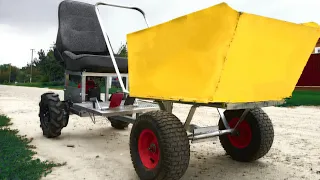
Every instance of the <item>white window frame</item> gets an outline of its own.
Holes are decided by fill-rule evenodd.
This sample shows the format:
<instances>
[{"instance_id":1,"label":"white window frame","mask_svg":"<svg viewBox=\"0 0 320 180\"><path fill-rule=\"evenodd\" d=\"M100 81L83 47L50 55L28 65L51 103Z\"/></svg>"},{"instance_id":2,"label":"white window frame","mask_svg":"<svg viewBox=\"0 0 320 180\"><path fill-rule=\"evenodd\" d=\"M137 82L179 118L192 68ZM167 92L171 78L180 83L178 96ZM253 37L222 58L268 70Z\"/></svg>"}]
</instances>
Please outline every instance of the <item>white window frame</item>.
<instances>
[{"instance_id":1,"label":"white window frame","mask_svg":"<svg viewBox=\"0 0 320 180\"><path fill-rule=\"evenodd\" d=\"M314 52L311 54L320 54L320 47L315 47Z\"/></svg>"}]
</instances>

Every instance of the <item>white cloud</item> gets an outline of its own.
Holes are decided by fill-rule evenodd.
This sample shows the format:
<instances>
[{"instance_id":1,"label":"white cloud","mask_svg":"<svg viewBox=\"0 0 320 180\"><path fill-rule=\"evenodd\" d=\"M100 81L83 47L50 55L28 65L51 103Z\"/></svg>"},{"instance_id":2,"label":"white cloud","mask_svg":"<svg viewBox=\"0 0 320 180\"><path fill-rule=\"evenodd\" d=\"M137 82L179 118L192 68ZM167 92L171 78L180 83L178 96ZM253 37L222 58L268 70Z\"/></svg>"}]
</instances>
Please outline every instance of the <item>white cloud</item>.
<instances>
[{"instance_id":1,"label":"white cloud","mask_svg":"<svg viewBox=\"0 0 320 180\"><path fill-rule=\"evenodd\" d=\"M38 30L34 28L33 32L24 32L23 26L19 26L2 24L0 20L0 64L7 63L11 63L19 67L23 66L30 62L31 54L30 48L35 48L36 50L43 49L47 50L56 39L57 27L56 21L44 24L45 27ZM230 6L236 10L288 21L298 23L308 22L312 21L320 24L320 16L319 14L320 0L225 0ZM139 7L146 12L150 25L155 25L169 20L185 14L223 2L222 0L200 0L196 1L192 0L153 0L149 1L143 0L109 0L108 3L119 4ZM110 35L111 41L118 45L122 39L124 42L125 33L132 31L132 29L125 31L124 29L133 28L137 28L133 25L138 24L140 28L142 21L133 20L131 16L127 20L123 13L123 17L119 16L117 18L109 17L112 12L105 12L102 10L103 19L106 24L112 31ZM37 10L39 8L46 8L43 3L46 1L41 0L41 7L36 7L36 3L34 9L29 12L37 14L37 16L43 16L41 15L47 11L43 10L39 14ZM47 12L55 15L57 19L57 7L54 8L50 7ZM92 3L97 2L92 0L81 0L83 1ZM12 4L13 3L25 0L11 0ZM122 36L116 36L117 33L122 33ZM105 21L113 18L112 21ZM118 28L124 30L120 32ZM28 15L28 17L37 17ZM23 20L23 16L19 19ZM121 24L117 24L117 22L121 22ZM34 4L36 0L32 1ZM0 0L0 6L2 0ZM35 18L35 23L37 23Z\"/></svg>"},{"instance_id":2,"label":"white cloud","mask_svg":"<svg viewBox=\"0 0 320 180\"><path fill-rule=\"evenodd\" d=\"M31 48L33 48L37 51L41 49L48 49L54 41L53 37L55 37L56 33L56 29L49 29L46 31L39 32L33 36L29 36L25 34L21 34L19 30L15 28L8 26L0 24L0 64L9 63L18 67L22 67L26 65L31 62ZM37 53L35 52L33 57L37 57Z\"/></svg>"}]
</instances>

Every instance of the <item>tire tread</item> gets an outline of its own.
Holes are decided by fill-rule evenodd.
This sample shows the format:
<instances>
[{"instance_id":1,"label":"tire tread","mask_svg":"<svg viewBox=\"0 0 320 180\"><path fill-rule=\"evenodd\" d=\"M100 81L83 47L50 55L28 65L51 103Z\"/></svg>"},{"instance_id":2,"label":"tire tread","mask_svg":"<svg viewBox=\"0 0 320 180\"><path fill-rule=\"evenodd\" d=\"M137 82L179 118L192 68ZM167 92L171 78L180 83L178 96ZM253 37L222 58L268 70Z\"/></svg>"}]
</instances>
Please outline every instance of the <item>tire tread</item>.
<instances>
[{"instance_id":1,"label":"tire tread","mask_svg":"<svg viewBox=\"0 0 320 180\"><path fill-rule=\"evenodd\" d=\"M161 177L161 179L170 180L178 180L183 176L189 165L190 155L190 147L186 132L180 120L176 116L171 113L164 111L152 111L139 116L139 118L144 119L154 119L161 137L158 142L163 146L163 151L161 156L163 157L163 166L165 173L164 177ZM132 153L133 148L130 148L131 156L133 160L135 158L132 157L133 151ZM137 172L137 165L133 161L134 167ZM132 128L135 128L135 124L134 124Z\"/></svg>"},{"instance_id":2,"label":"tire tread","mask_svg":"<svg viewBox=\"0 0 320 180\"><path fill-rule=\"evenodd\" d=\"M239 157L229 153L232 151L228 149L228 145L225 141L225 139L220 137L220 142L224 150L234 159L238 161L244 162L248 162L257 160L261 158L267 154L271 148L273 143L274 137L274 131L272 122L268 115L260 108L254 108L256 109L251 109L249 113L254 117L257 122L258 127L260 132L260 144L256 144L258 147L257 151L255 151L255 153L248 155L250 156L245 156ZM224 127L223 122L222 124L221 119L219 125L220 127Z\"/></svg>"},{"instance_id":3,"label":"tire tread","mask_svg":"<svg viewBox=\"0 0 320 180\"><path fill-rule=\"evenodd\" d=\"M47 137L48 138L53 138L57 137L61 135L61 131L65 124L64 119L64 112L63 110L64 106L61 102L59 98L58 94L50 93L46 93L41 96L41 100L39 104L40 108L40 111L39 115L40 119L42 118L40 114L43 113L41 109L45 106L47 106L49 110L49 115L50 119L47 128L40 120L42 131L43 129L43 135Z\"/></svg>"}]
</instances>

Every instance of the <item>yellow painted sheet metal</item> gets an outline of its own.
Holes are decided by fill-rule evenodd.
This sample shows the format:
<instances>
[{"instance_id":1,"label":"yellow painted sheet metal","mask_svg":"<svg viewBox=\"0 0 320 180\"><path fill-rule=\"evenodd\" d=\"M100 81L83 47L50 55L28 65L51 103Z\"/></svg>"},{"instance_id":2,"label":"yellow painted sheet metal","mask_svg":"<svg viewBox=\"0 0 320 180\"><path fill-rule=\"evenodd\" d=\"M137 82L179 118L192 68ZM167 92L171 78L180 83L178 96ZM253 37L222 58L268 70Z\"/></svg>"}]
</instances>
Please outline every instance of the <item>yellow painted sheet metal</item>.
<instances>
[{"instance_id":1,"label":"yellow painted sheet metal","mask_svg":"<svg viewBox=\"0 0 320 180\"><path fill-rule=\"evenodd\" d=\"M131 96L157 99L190 101L202 103L215 102L251 102L271 100L279 100L290 96L317 41L320 36L320 27L313 23L297 24L245 13L240 13L232 9L225 2L217 5L192 13L152 27L136 32L127 35L129 66L129 88Z\"/></svg>"}]
</instances>

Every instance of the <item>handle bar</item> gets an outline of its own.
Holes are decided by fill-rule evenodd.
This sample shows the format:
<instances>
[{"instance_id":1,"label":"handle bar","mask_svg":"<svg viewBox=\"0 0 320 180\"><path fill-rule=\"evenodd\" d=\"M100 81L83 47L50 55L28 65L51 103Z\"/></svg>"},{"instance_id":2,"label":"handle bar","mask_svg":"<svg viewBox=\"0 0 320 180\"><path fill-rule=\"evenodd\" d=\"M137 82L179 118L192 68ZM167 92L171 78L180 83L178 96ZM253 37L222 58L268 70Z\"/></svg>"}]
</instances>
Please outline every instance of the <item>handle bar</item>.
<instances>
[{"instance_id":1,"label":"handle bar","mask_svg":"<svg viewBox=\"0 0 320 180\"><path fill-rule=\"evenodd\" d=\"M95 5L95 10L101 29L103 33L104 38L107 45L108 50L114 66L118 79L123 92L129 94L129 92L124 86L124 84L121 76L115 59L113 50L110 42L106 31L102 23L101 17L99 11L98 6L102 5L114 7L128 9L136 10L142 14L144 19L147 26L148 28L149 26L149 25L145 15L144 11L139 8L135 7L122 6L120 5L109 4L102 2L97 2ZM128 79L127 80L128 82Z\"/></svg>"}]
</instances>

